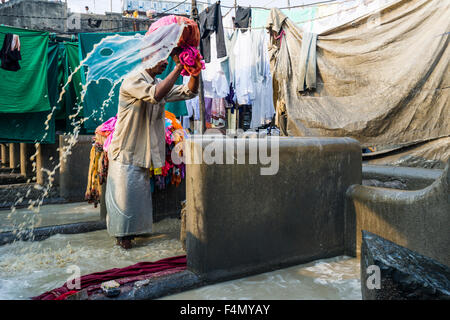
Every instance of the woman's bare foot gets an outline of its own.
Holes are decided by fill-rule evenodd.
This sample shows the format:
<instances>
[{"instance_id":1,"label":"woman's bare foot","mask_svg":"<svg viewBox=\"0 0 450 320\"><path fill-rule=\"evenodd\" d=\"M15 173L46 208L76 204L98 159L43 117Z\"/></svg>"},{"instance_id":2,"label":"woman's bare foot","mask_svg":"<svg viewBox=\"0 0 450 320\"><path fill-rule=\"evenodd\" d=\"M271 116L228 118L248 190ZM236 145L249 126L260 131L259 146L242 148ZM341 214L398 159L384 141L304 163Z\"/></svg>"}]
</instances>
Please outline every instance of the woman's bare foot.
<instances>
[{"instance_id":1,"label":"woman's bare foot","mask_svg":"<svg viewBox=\"0 0 450 320\"><path fill-rule=\"evenodd\" d=\"M132 241L131 243L132 237L119 237L115 239L118 246L119 244L122 248L126 249L130 249L132 246Z\"/></svg>"}]
</instances>

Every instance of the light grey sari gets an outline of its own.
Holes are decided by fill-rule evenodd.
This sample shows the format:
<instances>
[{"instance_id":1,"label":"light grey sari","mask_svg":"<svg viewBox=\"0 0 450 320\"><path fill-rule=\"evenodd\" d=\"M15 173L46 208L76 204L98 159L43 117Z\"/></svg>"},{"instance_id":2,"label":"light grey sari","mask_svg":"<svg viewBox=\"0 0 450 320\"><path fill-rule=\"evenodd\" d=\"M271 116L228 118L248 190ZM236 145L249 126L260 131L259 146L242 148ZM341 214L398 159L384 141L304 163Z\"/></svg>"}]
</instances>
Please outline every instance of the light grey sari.
<instances>
[{"instance_id":1,"label":"light grey sari","mask_svg":"<svg viewBox=\"0 0 450 320\"><path fill-rule=\"evenodd\" d=\"M122 237L126 236L148 234L152 232L152 224L153 220L152 213L152 196L150 184L150 173L149 169L121 163L110 158L109 163L106 190L105 199L107 211L107 230L110 235L116 237Z\"/></svg>"}]
</instances>

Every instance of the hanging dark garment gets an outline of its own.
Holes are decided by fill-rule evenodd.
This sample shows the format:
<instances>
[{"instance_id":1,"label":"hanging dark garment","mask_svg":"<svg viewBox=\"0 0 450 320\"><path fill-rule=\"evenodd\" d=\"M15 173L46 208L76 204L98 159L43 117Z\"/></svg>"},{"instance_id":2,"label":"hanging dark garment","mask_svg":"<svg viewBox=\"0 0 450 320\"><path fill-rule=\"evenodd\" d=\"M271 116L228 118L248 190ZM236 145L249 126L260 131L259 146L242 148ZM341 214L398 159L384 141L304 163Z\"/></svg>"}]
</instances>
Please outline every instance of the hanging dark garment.
<instances>
[{"instance_id":1,"label":"hanging dark garment","mask_svg":"<svg viewBox=\"0 0 450 320\"><path fill-rule=\"evenodd\" d=\"M250 24L251 12L251 8L239 7L238 7L236 11L236 15L235 17L234 24L236 28L248 28Z\"/></svg>"},{"instance_id":2,"label":"hanging dark garment","mask_svg":"<svg viewBox=\"0 0 450 320\"><path fill-rule=\"evenodd\" d=\"M224 31L222 21L221 9L220 4L213 4L205 9L199 16L200 42L200 50L203 57L206 63L209 63L211 60L211 50L210 37L213 32L216 32L216 40L217 58L221 58L227 56L224 35Z\"/></svg>"},{"instance_id":3,"label":"hanging dark garment","mask_svg":"<svg viewBox=\"0 0 450 320\"><path fill-rule=\"evenodd\" d=\"M10 71L17 71L21 68L19 64L19 60L21 60L20 50L12 48L12 42L14 35L8 32L5 36L2 48L1 48L0 52L1 68Z\"/></svg>"},{"instance_id":4,"label":"hanging dark garment","mask_svg":"<svg viewBox=\"0 0 450 320\"><path fill-rule=\"evenodd\" d=\"M250 105L239 105L238 111L239 113L239 128L244 129L244 131L249 130L251 125L252 111L252 106Z\"/></svg>"}]
</instances>

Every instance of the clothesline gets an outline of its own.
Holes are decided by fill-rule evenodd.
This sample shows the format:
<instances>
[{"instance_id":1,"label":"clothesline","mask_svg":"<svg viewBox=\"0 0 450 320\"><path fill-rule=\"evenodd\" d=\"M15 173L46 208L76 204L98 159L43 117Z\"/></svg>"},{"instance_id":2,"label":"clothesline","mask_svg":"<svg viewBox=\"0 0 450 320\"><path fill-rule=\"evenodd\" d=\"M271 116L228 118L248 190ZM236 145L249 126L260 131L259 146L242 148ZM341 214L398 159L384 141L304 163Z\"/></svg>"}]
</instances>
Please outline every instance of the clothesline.
<instances>
[{"instance_id":1,"label":"clothesline","mask_svg":"<svg viewBox=\"0 0 450 320\"><path fill-rule=\"evenodd\" d=\"M328 17L344 12L352 10L358 7L360 5L355 5L355 6L337 11L327 15L325 15L318 17L297 22L293 22L296 24L302 24L313 21L322 19ZM240 28L230 27L225 27L225 26L222 28L227 29L245 29L243 30L250 29L266 29L266 27L244 27ZM341 3L346 2L353 1L355 0L346 0ZM228 14L231 10L227 13Z\"/></svg>"},{"instance_id":2,"label":"clothesline","mask_svg":"<svg viewBox=\"0 0 450 320\"><path fill-rule=\"evenodd\" d=\"M331 13L327 15L325 15L311 19L306 20L298 22L293 22L296 24L300 24L317 20L332 16L340 13L352 10L358 8L359 5L355 5L355 6L348 8L337 11L333 13ZM346 0L349 1L355 1L353 0Z\"/></svg>"},{"instance_id":3,"label":"clothesline","mask_svg":"<svg viewBox=\"0 0 450 320\"><path fill-rule=\"evenodd\" d=\"M233 9L232 7L226 14L222 16L222 18L228 15Z\"/></svg>"},{"instance_id":4,"label":"clothesline","mask_svg":"<svg viewBox=\"0 0 450 320\"><path fill-rule=\"evenodd\" d=\"M331 5L335 3L343 3L351 1L355 1L353 0L343 0L338 2L337 0L328 0L326 1L318 2L310 4L296 5L278 8L281 9L286 9L299 8L315 6L324 6ZM255 9L271 10L272 8L253 6L248 6ZM226 6L221 4L221 7L234 9L236 7L232 6ZM206 2L196 1L199 3L207 4ZM236 8L239 6L238 4Z\"/></svg>"}]
</instances>

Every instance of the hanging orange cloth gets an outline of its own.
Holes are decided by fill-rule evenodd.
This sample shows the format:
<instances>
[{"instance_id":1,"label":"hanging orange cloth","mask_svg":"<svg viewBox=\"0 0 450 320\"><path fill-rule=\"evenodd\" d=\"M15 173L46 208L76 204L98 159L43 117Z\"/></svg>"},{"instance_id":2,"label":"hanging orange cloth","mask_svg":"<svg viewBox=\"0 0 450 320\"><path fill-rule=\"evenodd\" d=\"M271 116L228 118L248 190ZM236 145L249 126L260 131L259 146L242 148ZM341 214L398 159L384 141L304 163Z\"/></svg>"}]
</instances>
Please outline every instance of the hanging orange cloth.
<instances>
[{"instance_id":1,"label":"hanging orange cloth","mask_svg":"<svg viewBox=\"0 0 450 320\"><path fill-rule=\"evenodd\" d=\"M166 110L165 111L165 118L171 120L172 124L173 127L177 130L183 130L183 128L181 124L178 120L174 114Z\"/></svg>"},{"instance_id":2,"label":"hanging orange cloth","mask_svg":"<svg viewBox=\"0 0 450 320\"><path fill-rule=\"evenodd\" d=\"M104 155L103 149L103 145L97 142L95 142L91 149L90 156L90 160L88 176L88 181L86 190L85 195L85 199L90 203L94 203L94 207L98 207L97 206L100 201L101 195L100 179L99 174L102 170L103 157Z\"/></svg>"}]
</instances>

